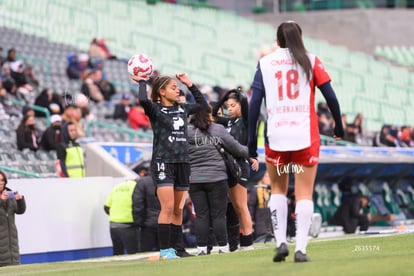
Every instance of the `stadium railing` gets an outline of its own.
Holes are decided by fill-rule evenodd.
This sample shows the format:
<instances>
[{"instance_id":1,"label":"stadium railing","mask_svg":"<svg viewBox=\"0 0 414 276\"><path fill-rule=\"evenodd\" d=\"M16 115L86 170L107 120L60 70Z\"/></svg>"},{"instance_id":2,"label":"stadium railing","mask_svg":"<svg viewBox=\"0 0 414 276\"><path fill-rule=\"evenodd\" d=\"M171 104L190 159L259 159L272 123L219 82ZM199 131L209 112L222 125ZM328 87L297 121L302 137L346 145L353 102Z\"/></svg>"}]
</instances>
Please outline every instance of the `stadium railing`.
<instances>
[{"instance_id":1,"label":"stadium railing","mask_svg":"<svg viewBox=\"0 0 414 276\"><path fill-rule=\"evenodd\" d=\"M26 177L35 178L41 178L40 174L28 171L18 169L7 166L0 165L0 169L7 172L15 174L22 175Z\"/></svg>"},{"instance_id":2,"label":"stadium railing","mask_svg":"<svg viewBox=\"0 0 414 276\"><path fill-rule=\"evenodd\" d=\"M50 124L50 111L46 108L41 106L35 105L29 105L33 110L41 112L45 114L46 120L46 126L48 127ZM26 104L25 102L12 99L12 103L16 105L23 106L27 105Z\"/></svg>"}]
</instances>

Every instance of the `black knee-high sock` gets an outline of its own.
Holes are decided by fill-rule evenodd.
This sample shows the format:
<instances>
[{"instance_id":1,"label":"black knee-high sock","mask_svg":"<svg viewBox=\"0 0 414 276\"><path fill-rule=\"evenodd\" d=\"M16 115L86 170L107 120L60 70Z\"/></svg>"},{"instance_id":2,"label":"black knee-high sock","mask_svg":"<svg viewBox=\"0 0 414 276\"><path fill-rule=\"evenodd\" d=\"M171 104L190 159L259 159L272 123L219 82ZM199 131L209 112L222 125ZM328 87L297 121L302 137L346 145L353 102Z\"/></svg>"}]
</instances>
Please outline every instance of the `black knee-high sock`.
<instances>
[{"instance_id":1,"label":"black knee-high sock","mask_svg":"<svg viewBox=\"0 0 414 276\"><path fill-rule=\"evenodd\" d=\"M240 246L249 246L253 244L253 236L252 234L246 235L240 234Z\"/></svg>"},{"instance_id":2,"label":"black knee-high sock","mask_svg":"<svg viewBox=\"0 0 414 276\"><path fill-rule=\"evenodd\" d=\"M183 234L182 233L182 226L180 225L170 224L171 229L170 236L170 248L176 248L177 246L177 242L179 242L179 235Z\"/></svg>"},{"instance_id":3,"label":"black knee-high sock","mask_svg":"<svg viewBox=\"0 0 414 276\"><path fill-rule=\"evenodd\" d=\"M159 246L160 250L170 248L170 243L171 229L171 225L169 224L158 224L158 234Z\"/></svg>"},{"instance_id":4,"label":"black knee-high sock","mask_svg":"<svg viewBox=\"0 0 414 276\"><path fill-rule=\"evenodd\" d=\"M227 207L227 211L226 215L227 223L228 241L230 250L232 252L236 250L237 250L239 242L240 232L240 226L238 217L235 211L231 202L229 202Z\"/></svg>"}]
</instances>

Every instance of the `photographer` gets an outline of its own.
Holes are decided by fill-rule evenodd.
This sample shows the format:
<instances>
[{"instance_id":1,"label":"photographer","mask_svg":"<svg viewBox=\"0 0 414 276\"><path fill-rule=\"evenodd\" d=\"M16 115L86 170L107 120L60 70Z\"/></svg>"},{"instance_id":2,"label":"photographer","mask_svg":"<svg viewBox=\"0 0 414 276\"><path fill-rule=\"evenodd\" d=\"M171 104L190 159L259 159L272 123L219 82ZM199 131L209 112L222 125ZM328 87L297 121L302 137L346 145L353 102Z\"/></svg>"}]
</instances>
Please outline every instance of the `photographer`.
<instances>
[{"instance_id":1,"label":"photographer","mask_svg":"<svg viewBox=\"0 0 414 276\"><path fill-rule=\"evenodd\" d=\"M20 258L17 228L15 224L15 214L23 214L26 209L26 204L23 195L17 192L14 192L6 186L7 184L7 178L4 172L0 170L0 266L16 265L20 265Z\"/></svg>"}]
</instances>

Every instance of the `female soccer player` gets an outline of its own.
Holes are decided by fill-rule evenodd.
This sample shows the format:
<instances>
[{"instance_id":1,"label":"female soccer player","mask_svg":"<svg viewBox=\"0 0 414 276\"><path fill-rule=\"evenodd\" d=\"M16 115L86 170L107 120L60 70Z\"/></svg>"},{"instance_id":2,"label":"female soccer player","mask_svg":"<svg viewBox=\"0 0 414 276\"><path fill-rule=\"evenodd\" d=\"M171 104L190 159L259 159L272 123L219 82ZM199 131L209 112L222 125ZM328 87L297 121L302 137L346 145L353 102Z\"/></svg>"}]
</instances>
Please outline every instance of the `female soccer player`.
<instances>
[{"instance_id":1,"label":"female soccer player","mask_svg":"<svg viewBox=\"0 0 414 276\"><path fill-rule=\"evenodd\" d=\"M162 76L155 78L152 84L152 90L151 97L152 101L148 99L146 88L146 78L135 76L130 77L139 83L138 97L141 104L150 120L154 136L153 141L153 150L151 166L151 173L154 179L156 186L156 193L160 201L161 209L158 219L158 230L160 253L160 260L178 258L174 249L179 234L180 236L182 229L182 212L189 187L190 166L188 152L187 125L187 116L203 109L207 108L207 103L201 93L185 73L175 75L177 79L189 88L195 99L196 104L186 104L178 103L180 93L177 81L173 78L168 76Z\"/></svg>"},{"instance_id":2,"label":"female soccer player","mask_svg":"<svg viewBox=\"0 0 414 276\"><path fill-rule=\"evenodd\" d=\"M227 219L229 238L230 251L236 250L238 245L238 239L240 242L240 250L248 250L253 249L253 231L252 220L248 209L247 198L247 182L250 173L249 162L250 161L254 170L258 170L258 164L257 160L253 158L249 160L243 158L238 160L242 169L242 175L240 183L229 177L228 183L229 185L229 194L231 203L229 203L227 213ZM248 135L247 130L248 108L247 98L238 90L234 89L227 92L225 96L217 103L213 110L213 115L217 123L221 124L228 128L231 135L242 145L247 145L247 141ZM218 111L226 101L227 107L230 117L218 116ZM238 220L241 222L239 227Z\"/></svg>"},{"instance_id":3,"label":"female soccer player","mask_svg":"<svg viewBox=\"0 0 414 276\"><path fill-rule=\"evenodd\" d=\"M249 153L251 157L257 157L257 125L262 99L265 98L267 116L265 132L265 147L266 165L271 181L271 197L269 202L277 247L276 254L273 259L274 262L284 261L289 254L286 238L287 210L287 196L289 173L293 173L295 181L296 215L297 230L294 262L304 262L309 261L306 252L309 229L313 212L313 204L312 197L319 155L320 139L314 101L315 97L315 86L319 88L327 102L335 121L334 137L338 139L344 135L339 104L330 83L330 78L318 57L307 52L302 40L302 30L297 23L290 21L281 24L277 30L277 43L280 48L273 52L263 57L259 61L252 86L253 94L251 98L248 123L252 126L249 130Z\"/></svg>"}]
</instances>

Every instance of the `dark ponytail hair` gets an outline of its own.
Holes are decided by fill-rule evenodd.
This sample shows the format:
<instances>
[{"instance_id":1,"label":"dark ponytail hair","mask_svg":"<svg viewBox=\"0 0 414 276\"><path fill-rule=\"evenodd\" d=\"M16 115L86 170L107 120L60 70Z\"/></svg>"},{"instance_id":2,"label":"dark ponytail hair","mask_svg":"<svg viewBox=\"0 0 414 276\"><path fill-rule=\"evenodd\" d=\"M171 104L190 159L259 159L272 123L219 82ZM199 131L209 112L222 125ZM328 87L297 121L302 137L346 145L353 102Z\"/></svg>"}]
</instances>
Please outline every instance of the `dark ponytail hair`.
<instances>
[{"instance_id":1,"label":"dark ponytail hair","mask_svg":"<svg viewBox=\"0 0 414 276\"><path fill-rule=\"evenodd\" d=\"M311 77L312 67L311 63L307 55L307 51L304 45L302 38L302 31L299 25L295 22L291 21L287 21L280 24L277 30L277 37L278 43L281 48L288 48L293 56L294 61L300 65L303 69L307 77L307 80L310 81Z\"/></svg>"},{"instance_id":2,"label":"dark ponytail hair","mask_svg":"<svg viewBox=\"0 0 414 276\"><path fill-rule=\"evenodd\" d=\"M241 89L232 89L227 92L227 99L233 99L237 101L240 104L241 108L241 116L245 125L246 126L247 126L248 116L248 104L247 97L246 97Z\"/></svg>"},{"instance_id":3,"label":"dark ponytail hair","mask_svg":"<svg viewBox=\"0 0 414 276\"><path fill-rule=\"evenodd\" d=\"M213 123L211 114L212 110L211 106L207 104L207 108L205 108L191 115L190 122L192 124L197 128L203 132L207 131L211 124Z\"/></svg>"},{"instance_id":4,"label":"dark ponytail hair","mask_svg":"<svg viewBox=\"0 0 414 276\"><path fill-rule=\"evenodd\" d=\"M172 78L168 76L163 76L161 77L156 77L153 82L152 84L152 88L151 97L152 102L159 102L160 100L160 89L165 89L165 88L173 78Z\"/></svg>"}]
</instances>

